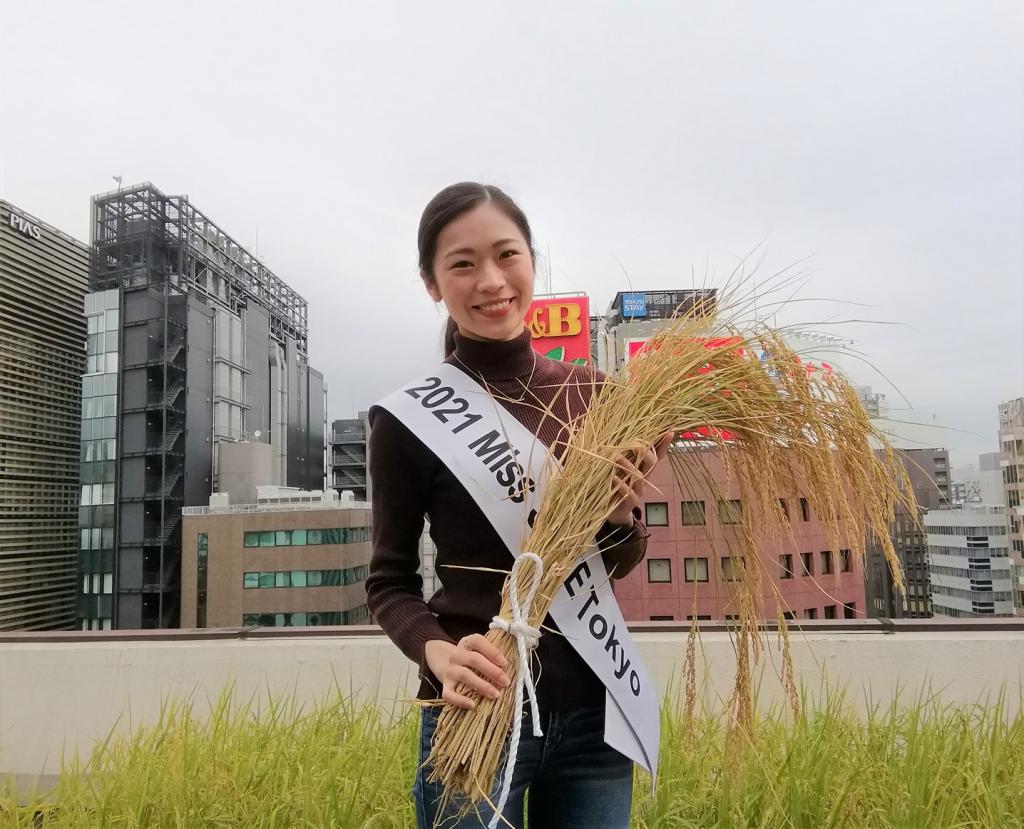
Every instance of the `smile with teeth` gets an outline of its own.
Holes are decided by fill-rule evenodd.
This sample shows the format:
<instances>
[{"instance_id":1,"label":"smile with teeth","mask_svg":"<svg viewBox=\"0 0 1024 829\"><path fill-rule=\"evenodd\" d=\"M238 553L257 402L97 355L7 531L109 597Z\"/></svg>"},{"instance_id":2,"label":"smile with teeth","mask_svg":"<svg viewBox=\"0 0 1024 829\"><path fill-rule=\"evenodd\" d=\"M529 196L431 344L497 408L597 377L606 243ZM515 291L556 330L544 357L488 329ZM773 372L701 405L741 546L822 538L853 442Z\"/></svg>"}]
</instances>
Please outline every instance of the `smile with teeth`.
<instances>
[{"instance_id":1,"label":"smile with teeth","mask_svg":"<svg viewBox=\"0 0 1024 829\"><path fill-rule=\"evenodd\" d=\"M479 310L486 312L494 312L504 310L512 303L513 299L509 298L490 303L474 306Z\"/></svg>"}]
</instances>

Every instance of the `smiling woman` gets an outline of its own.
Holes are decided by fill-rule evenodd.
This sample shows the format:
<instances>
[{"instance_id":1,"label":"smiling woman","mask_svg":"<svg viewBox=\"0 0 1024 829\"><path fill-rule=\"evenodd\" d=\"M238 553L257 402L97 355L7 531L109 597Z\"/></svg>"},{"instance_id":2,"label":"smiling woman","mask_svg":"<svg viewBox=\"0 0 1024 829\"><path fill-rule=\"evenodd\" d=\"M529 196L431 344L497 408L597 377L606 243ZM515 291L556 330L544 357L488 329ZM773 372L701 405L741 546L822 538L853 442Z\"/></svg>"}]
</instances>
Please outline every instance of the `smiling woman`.
<instances>
[{"instance_id":1,"label":"smiling woman","mask_svg":"<svg viewBox=\"0 0 1024 829\"><path fill-rule=\"evenodd\" d=\"M393 393L370 409L369 467L374 516L367 603L384 632L418 665L422 682L418 696L424 705L414 794L418 828L426 829L440 822L451 829L478 829L499 824L522 829L527 789L530 829L579 825L594 829L626 829L629 820L633 762L605 741L606 687L567 634L516 631L500 614L504 575L521 552L521 530L532 520L528 498L537 488L528 461L534 454L562 456L569 424L582 418L605 378L589 366L568 364L537 355L524 321L534 294L534 257L530 224L516 203L496 186L462 182L442 190L425 208L418 231L420 275L432 300L445 303L449 316L444 363L420 380ZM523 687L510 688L508 661L484 634L497 624L509 635L521 636L539 670L528 725L520 738L494 732L489 742L514 747L503 782L480 809L434 778L429 758L442 702L447 709L474 709L481 698L507 698L513 706ZM654 449L622 462L624 492L608 492L608 510L595 540L605 569L615 579L628 574L645 555L647 534L638 504L643 502L644 478L659 456ZM440 589L426 602L423 597L419 550L425 515L429 517ZM498 486L497 498L482 502L507 504L517 533L501 534L502 518L488 512L477 498L486 485Z\"/></svg>"},{"instance_id":2,"label":"smiling woman","mask_svg":"<svg viewBox=\"0 0 1024 829\"><path fill-rule=\"evenodd\" d=\"M429 294L435 302L444 302L449 314L445 346L446 357L454 348L454 331L470 339L485 341L509 341L519 336L524 326L523 321L533 297L535 255L532 246L532 233L525 215L515 202L497 187L467 182L444 188L426 207L420 229L420 273Z\"/></svg>"}]
</instances>

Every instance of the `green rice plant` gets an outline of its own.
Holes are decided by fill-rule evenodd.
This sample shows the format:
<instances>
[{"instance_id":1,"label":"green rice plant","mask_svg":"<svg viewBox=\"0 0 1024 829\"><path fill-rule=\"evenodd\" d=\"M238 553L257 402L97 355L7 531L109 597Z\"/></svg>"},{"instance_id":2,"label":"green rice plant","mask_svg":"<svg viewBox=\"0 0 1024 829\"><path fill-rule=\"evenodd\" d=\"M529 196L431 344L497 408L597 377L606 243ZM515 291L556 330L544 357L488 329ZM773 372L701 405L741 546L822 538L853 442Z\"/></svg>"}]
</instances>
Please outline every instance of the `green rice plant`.
<instances>
[{"instance_id":1,"label":"green rice plant","mask_svg":"<svg viewBox=\"0 0 1024 829\"><path fill-rule=\"evenodd\" d=\"M756 736L736 748L728 714L703 708L690 715L680 695L670 692L662 711L663 737L657 785L652 796L647 775L637 774L633 815L633 829L779 829L995 829L1024 826L1024 699L1012 708L1002 693L969 706L952 706L928 691L906 701L899 692L884 705L868 701L860 715L847 697L824 684L812 694L802 687L797 713L787 704L758 713ZM231 687L202 711L192 699L166 701L156 722L121 736L108 736L85 760L67 759L56 788L21 807L11 795L0 796L0 827L55 829L98 827L325 827L383 829L414 826L410 789L416 765L417 713L402 706L392 713L356 702L340 689L304 708L291 696L239 702Z\"/></svg>"}]
</instances>

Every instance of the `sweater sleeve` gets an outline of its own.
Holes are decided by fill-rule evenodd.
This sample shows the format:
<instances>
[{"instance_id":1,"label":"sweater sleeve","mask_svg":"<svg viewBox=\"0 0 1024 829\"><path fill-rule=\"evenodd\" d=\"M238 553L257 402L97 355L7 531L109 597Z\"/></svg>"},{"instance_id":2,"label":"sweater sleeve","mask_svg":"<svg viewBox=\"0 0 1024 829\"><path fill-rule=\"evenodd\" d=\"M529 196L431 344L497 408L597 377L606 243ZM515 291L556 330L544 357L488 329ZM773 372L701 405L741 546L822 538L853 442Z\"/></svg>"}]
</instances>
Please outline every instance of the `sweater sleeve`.
<instances>
[{"instance_id":1,"label":"sweater sleeve","mask_svg":"<svg viewBox=\"0 0 1024 829\"><path fill-rule=\"evenodd\" d=\"M628 575L643 559L646 553L649 533L643 521L640 507L633 509L633 527L615 526L606 521L597 536L597 543L610 578L620 579Z\"/></svg>"},{"instance_id":2,"label":"sweater sleeve","mask_svg":"<svg viewBox=\"0 0 1024 829\"><path fill-rule=\"evenodd\" d=\"M371 480L373 520L369 574L366 583L368 606L376 622L409 659L422 667L424 663L424 644L433 639L454 641L443 629L424 600L419 565L419 543L429 502L429 477L432 455L397 418L385 409L372 408L369 415L371 426L368 449L368 463Z\"/></svg>"}]
</instances>

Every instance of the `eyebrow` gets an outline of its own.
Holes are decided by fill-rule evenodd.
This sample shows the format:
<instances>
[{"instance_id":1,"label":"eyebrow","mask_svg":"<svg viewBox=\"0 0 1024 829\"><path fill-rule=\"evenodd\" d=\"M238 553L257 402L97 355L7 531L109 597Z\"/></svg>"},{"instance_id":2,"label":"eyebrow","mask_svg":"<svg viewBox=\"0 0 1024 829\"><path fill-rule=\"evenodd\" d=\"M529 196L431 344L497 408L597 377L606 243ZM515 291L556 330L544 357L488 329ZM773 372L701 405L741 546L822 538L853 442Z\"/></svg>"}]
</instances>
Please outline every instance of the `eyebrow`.
<instances>
[{"instance_id":1,"label":"eyebrow","mask_svg":"<svg viewBox=\"0 0 1024 829\"><path fill-rule=\"evenodd\" d=\"M443 257L455 255L472 255L477 252L472 248L465 247L446 252ZM512 243L516 243L518 240L511 238L505 238L497 241L493 243L492 247L495 248Z\"/></svg>"}]
</instances>

